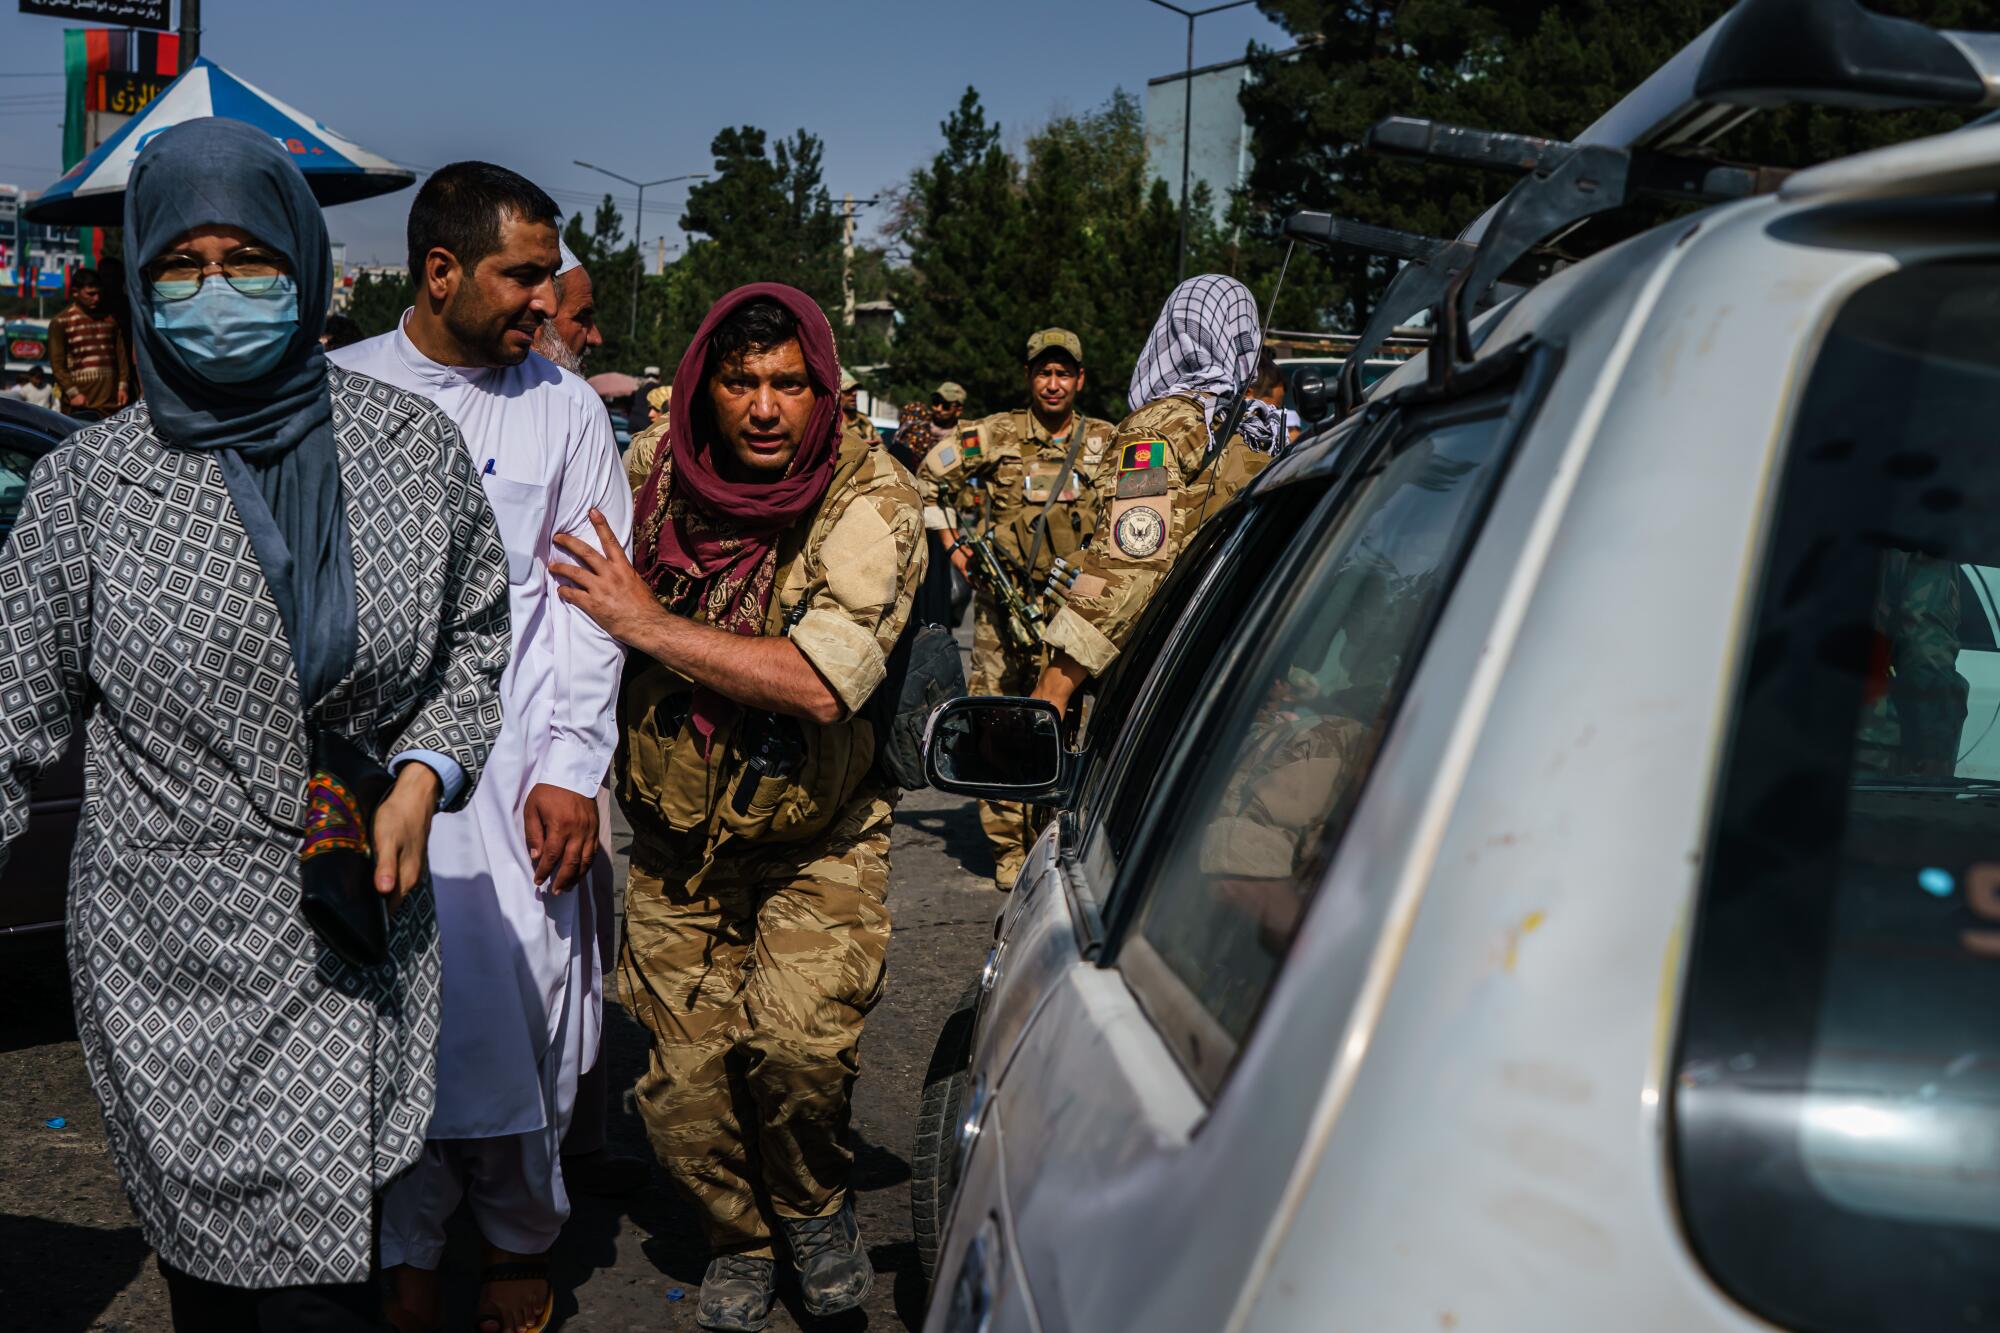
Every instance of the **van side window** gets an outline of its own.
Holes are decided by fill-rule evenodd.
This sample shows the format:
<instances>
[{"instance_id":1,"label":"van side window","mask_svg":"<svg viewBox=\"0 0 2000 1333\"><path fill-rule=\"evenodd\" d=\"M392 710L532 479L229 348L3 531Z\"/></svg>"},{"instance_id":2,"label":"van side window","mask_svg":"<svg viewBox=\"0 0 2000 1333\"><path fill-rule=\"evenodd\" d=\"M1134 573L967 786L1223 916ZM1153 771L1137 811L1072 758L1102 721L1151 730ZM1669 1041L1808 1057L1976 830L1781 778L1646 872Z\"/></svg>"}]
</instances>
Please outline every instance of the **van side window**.
<instances>
[{"instance_id":1,"label":"van side window","mask_svg":"<svg viewBox=\"0 0 2000 1333\"><path fill-rule=\"evenodd\" d=\"M1943 1329L1990 1320L2000 1301L2000 757L2000 652L1995 651L1993 594L2000 591L2000 469L1994 468L1993 422L2000 417L2000 265L1968 264L1908 268L1859 290L1839 312L1806 384L1782 468L1694 922L1671 1100L1675 1182L1690 1243L1718 1284L1750 1311L1786 1326L1842 1333L1881 1328Z\"/></svg>"},{"instance_id":2,"label":"van side window","mask_svg":"<svg viewBox=\"0 0 2000 1333\"><path fill-rule=\"evenodd\" d=\"M1492 396L1418 423L1357 479L1344 507L1332 512L1223 700L1208 717L1166 818L1155 824L1162 847L1145 873L1143 896L1116 958L1135 992L1194 1080L1214 1092L1246 1037L1336 846L1493 489L1510 436L1505 398Z\"/></svg>"},{"instance_id":3,"label":"van side window","mask_svg":"<svg viewBox=\"0 0 2000 1333\"><path fill-rule=\"evenodd\" d=\"M26 496L27 482L36 459L46 446L30 452L14 446L7 431L0 429L0 545L4 542L13 527Z\"/></svg>"}]
</instances>

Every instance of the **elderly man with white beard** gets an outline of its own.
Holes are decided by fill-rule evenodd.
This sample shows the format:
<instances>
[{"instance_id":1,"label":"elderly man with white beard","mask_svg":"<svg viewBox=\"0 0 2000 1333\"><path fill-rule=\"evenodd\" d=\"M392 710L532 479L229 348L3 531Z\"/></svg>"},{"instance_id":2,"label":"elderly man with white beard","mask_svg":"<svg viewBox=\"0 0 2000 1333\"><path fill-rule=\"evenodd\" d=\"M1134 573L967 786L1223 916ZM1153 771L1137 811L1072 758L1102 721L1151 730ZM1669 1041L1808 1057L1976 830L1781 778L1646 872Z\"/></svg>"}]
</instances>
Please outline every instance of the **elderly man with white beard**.
<instances>
[{"instance_id":1,"label":"elderly man with white beard","mask_svg":"<svg viewBox=\"0 0 2000 1333\"><path fill-rule=\"evenodd\" d=\"M563 369L582 376L585 359L605 341L598 326L593 284L587 268L558 236L560 264L555 276L558 299L557 310L539 328L532 350Z\"/></svg>"},{"instance_id":2,"label":"elderly man with white beard","mask_svg":"<svg viewBox=\"0 0 2000 1333\"><path fill-rule=\"evenodd\" d=\"M607 1146L608 1092L607 1062L600 1035L597 1061L579 1076L570 1124L561 1146L561 1170L568 1191L619 1197L633 1194L646 1178L648 1159L610 1151ZM563 369L582 375L588 355L603 344L590 272L559 237L560 264L555 279L559 306L538 330L534 351ZM587 874L587 888L592 896L602 964L607 972L615 965L616 920L615 881L610 837L611 805L609 791L601 787L597 795L599 847Z\"/></svg>"}]
</instances>

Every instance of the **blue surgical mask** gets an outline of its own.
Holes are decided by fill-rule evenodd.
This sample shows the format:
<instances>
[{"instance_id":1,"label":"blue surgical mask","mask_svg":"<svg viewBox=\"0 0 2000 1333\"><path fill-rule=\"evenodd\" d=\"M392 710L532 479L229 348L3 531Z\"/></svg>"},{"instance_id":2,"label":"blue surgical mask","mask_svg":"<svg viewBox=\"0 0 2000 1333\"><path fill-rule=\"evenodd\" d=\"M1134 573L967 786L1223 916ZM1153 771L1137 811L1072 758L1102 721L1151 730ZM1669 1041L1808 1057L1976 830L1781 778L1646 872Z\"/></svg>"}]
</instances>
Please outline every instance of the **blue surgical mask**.
<instances>
[{"instance_id":1,"label":"blue surgical mask","mask_svg":"<svg viewBox=\"0 0 2000 1333\"><path fill-rule=\"evenodd\" d=\"M277 365L299 327L298 291L295 279L285 275L266 293L252 296L238 291L220 274L211 274L190 299L170 302L153 301L152 323L177 350L190 369L208 381L229 384L244 383L264 375Z\"/></svg>"}]
</instances>

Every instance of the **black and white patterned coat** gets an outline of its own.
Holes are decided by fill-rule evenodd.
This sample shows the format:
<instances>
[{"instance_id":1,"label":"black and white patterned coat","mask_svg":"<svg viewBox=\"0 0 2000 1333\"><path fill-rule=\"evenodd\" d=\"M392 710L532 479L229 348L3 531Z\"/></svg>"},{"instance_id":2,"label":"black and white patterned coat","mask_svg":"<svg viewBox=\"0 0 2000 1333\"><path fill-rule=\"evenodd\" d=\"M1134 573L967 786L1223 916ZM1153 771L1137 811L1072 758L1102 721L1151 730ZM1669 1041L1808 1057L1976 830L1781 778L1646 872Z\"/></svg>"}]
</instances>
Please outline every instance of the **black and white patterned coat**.
<instances>
[{"instance_id":1,"label":"black and white patterned coat","mask_svg":"<svg viewBox=\"0 0 2000 1333\"><path fill-rule=\"evenodd\" d=\"M300 915L298 863L307 763L296 675L278 611L212 455L165 448L142 403L76 435L38 465L0 568L0 832L9 843L24 830L33 776L56 761L84 720L87 794L70 876L68 946L80 1038L114 1157L149 1240L172 1267L240 1288L359 1281L370 1271L372 1197L418 1156L433 1103L439 984L434 901L426 884L395 915L391 963L361 972L323 949ZM333 370L333 415L356 568L358 634L354 670L322 701L319 717L381 757L416 748L447 754L475 781L502 720L498 689L509 646L505 553L455 426L429 402L368 378Z\"/></svg>"}]
</instances>

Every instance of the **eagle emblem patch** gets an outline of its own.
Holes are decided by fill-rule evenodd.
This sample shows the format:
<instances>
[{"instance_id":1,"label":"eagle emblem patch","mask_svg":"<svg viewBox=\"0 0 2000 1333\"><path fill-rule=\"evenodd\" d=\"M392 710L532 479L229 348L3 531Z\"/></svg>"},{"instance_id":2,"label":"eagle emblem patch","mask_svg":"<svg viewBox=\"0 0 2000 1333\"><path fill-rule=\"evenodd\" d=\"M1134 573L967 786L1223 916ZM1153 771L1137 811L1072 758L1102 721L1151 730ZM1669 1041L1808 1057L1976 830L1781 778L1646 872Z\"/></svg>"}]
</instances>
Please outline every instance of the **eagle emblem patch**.
<instances>
[{"instance_id":1,"label":"eagle emblem patch","mask_svg":"<svg viewBox=\"0 0 2000 1333\"><path fill-rule=\"evenodd\" d=\"M1158 552L1164 544L1166 525L1164 518L1158 510L1145 505L1135 505L1125 510L1118 518L1114 526L1114 541L1122 553L1133 558L1146 558Z\"/></svg>"}]
</instances>

